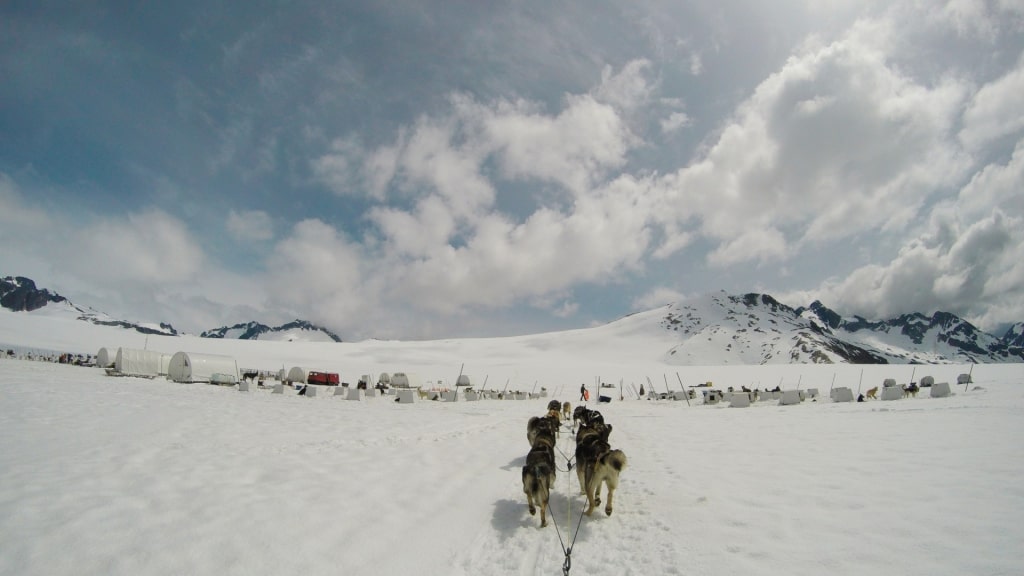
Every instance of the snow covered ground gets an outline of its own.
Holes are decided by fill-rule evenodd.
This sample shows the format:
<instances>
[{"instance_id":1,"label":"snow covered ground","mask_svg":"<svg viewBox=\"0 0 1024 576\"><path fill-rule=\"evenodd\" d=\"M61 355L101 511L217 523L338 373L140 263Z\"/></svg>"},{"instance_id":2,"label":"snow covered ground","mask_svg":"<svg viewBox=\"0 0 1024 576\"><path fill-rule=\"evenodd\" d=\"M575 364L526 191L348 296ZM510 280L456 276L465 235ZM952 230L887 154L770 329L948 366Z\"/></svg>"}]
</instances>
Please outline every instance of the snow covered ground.
<instances>
[{"instance_id":1,"label":"snow covered ground","mask_svg":"<svg viewBox=\"0 0 1024 576\"><path fill-rule=\"evenodd\" d=\"M519 474L528 448L525 423L553 397L577 403L579 383L592 384L595 376L663 389L710 379L719 384L820 388L824 399L788 407L765 401L746 408L618 398L598 407L614 428L610 442L629 456L612 516L583 517L572 551L570 574L805 575L901 574L1024 574L1024 443L1024 365L980 365L973 368L974 385L955 387L953 397L930 399L928 390L905 400L834 404L827 400L829 386L875 386L885 377L954 381L966 366L876 366L666 367L644 359L652 342L645 334L610 334L597 331L508 339L429 342L372 342L343 345L209 341L217 353L232 351L245 362L287 362L362 363L348 373L375 372L387 364L452 379L460 368L490 377L488 388L545 386L550 396L545 399L396 403L385 397L351 401L323 394L310 397L152 379L106 377L101 369L19 360L0 361L0 575L154 574L559 574L566 558L559 541L572 541L584 501L563 459L551 505L555 525L544 528L528 512ZM0 343L73 351L136 343L110 341L125 331L30 322L27 315L0 317ZM572 436L563 432L558 447L571 456Z\"/></svg>"}]
</instances>

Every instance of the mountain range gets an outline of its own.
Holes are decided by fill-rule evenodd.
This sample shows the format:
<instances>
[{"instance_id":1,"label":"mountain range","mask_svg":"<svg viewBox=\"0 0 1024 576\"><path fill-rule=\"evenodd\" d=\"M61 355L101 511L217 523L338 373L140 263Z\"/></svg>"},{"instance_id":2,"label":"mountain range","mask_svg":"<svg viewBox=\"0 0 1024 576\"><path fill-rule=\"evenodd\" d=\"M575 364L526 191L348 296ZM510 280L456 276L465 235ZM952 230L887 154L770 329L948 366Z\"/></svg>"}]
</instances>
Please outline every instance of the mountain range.
<instances>
[{"instance_id":1,"label":"mountain range","mask_svg":"<svg viewBox=\"0 0 1024 576\"><path fill-rule=\"evenodd\" d=\"M918 364L1023 362L1024 358L1024 321L1013 324L1002 337L987 333L949 312L911 313L884 320L871 320L858 316L844 317L817 300L807 307L792 308L767 295L754 293L735 295L719 292L686 299L654 310L631 315L611 323L624 325L628 330L657 331L667 335L663 361L676 365L699 365L710 360L732 364L843 363L864 364L911 363ZM140 324L115 319L94 310L78 307L61 295L37 288L33 280L22 277L0 278L0 305L9 310L31 312L46 307L67 307L80 321L135 330L145 334L182 335L169 324ZM341 342L341 338L327 329L301 319L274 328L255 321L206 330L199 335L204 338L259 340Z\"/></svg>"},{"instance_id":2,"label":"mountain range","mask_svg":"<svg viewBox=\"0 0 1024 576\"><path fill-rule=\"evenodd\" d=\"M98 325L119 327L134 330L144 334L174 336L183 334L168 323L151 324L131 322L112 318L106 314L92 309L79 307L63 296L37 287L32 279L20 276L12 277L0 278L0 306L9 310L31 312L47 306L64 306L77 315L78 319ZM206 338L230 338L252 340L294 341L313 342L327 341L342 342L341 338L330 330L307 321L298 319L279 326L272 327L256 322L243 323L204 331L199 336Z\"/></svg>"}]
</instances>

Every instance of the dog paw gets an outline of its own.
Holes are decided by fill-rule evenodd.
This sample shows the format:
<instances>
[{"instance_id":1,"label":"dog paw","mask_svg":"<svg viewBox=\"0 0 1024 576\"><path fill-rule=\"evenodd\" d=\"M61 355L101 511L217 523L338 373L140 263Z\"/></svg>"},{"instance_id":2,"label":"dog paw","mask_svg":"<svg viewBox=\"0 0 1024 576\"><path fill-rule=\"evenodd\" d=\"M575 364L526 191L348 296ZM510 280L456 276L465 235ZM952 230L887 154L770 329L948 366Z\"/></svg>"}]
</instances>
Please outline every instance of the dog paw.
<instances>
[{"instance_id":1,"label":"dog paw","mask_svg":"<svg viewBox=\"0 0 1024 576\"><path fill-rule=\"evenodd\" d=\"M605 509L605 511L607 516L611 516L612 514L613 509L610 507L609 507Z\"/></svg>"},{"instance_id":2,"label":"dog paw","mask_svg":"<svg viewBox=\"0 0 1024 576\"><path fill-rule=\"evenodd\" d=\"M529 512L531 516L535 515L536 513L536 508L532 506L530 507L529 508Z\"/></svg>"}]
</instances>

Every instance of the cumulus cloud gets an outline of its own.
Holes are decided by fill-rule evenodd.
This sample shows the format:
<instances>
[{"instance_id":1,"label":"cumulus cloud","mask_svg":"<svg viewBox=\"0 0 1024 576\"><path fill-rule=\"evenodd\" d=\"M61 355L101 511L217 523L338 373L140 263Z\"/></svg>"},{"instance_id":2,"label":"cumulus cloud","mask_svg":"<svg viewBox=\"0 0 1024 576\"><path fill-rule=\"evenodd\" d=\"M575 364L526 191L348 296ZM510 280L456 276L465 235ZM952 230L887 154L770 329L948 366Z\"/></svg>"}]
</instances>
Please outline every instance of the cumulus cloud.
<instances>
[{"instance_id":1,"label":"cumulus cloud","mask_svg":"<svg viewBox=\"0 0 1024 576\"><path fill-rule=\"evenodd\" d=\"M1010 135L1020 135L1024 128L1024 116L1021 112L1020 95L1024 93L1024 54L1018 60L1015 68L996 80L981 87L970 101L963 115L963 127L959 134L960 139L969 149L977 150L997 139Z\"/></svg>"},{"instance_id":2,"label":"cumulus cloud","mask_svg":"<svg viewBox=\"0 0 1024 576\"><path fill-rule=\"evenodd\" d=\"M368 268L359 247L326 223L316 219L307 219L296 224L288 235L277 244L267 259L265 284L270 307L285 311L293 311L296 315L318 322L329 322L333 325L357 326L367 318L366 312L374 310L377 294L381 287L378 280L387 270Z\"/></svg>"},{"instance_id":3,"label":"cumulus cloud","mask_svg":"<svg viewBox=\"0 0 1024 576\"><path fill-rule=\"evenodd\" d=\"M1011 318L1020 317L1024 312L1024 236L1021 230L1022 219L1009 217L995 209L990 216L965 226L938 214L931 224L932 231L915 239L901 249L897 257L887 264L866 266L856 270L846 278L826 284L822 291L823 299L842 309L871 317L884 317L914 310L926 312L943 311L955 313L977 322L984 328L1006 320L1006 316L994 318L986 314L992 304L1013 302Z\"/></svg>"},{"instance_id":4,"label":"cumulus cloud","mask_svg":"<svg viewBox=\"0 0 1024 576\"><path fill-rule=\"evenodd\" d=\"M802 243L834 242L868 230L899 229L915 218L926 199L962 175L967 163L948 137L965 93L964 87L952 80L932 86L921 85L891 66L885 56L887 26L866 21L832 44L809 44L759 86L721 129L718 137L698 160L662 180L662 203L656 217L666 226L697 221L701 234L720 243L708 258L713 264L730 265L747 261L764 262L791 259Z\"/></svg>"}]
</instances>

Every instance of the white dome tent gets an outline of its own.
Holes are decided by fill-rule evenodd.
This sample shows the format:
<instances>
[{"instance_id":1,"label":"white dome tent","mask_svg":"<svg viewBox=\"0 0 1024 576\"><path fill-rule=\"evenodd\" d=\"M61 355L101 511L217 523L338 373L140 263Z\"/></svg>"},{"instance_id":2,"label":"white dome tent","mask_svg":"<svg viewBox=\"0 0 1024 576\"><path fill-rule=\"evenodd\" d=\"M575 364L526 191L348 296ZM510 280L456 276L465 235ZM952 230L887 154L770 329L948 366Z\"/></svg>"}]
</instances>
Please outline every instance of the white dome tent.
<instances>
[{"instance_id":1,"label":"white dome tent","mask_svg":"<svg viewBox=\"0 0 1024 576\"><path fill-rule=\"evenodd\" d=\"M117 353L105 347L101 347L96 355L96 366L102 368L110 368L114 366L116 355Z\"/></svg>"},{"instance_id":2,"label":"white dome tent","mask_svg":"<svg viewBox=\"0 0 1024 576\"><path fill-rule=\"evenodd\" d=\"M171 358L167 376L169 380L181 383L212 382L225 383L233 383L238 381L238 370L237 363L234 358L228 356L182 352L177 352Z\"/></svg>"},{"instance_id":3,"label":"white dome tent","mask_svg":"<svg viewBox=\"0 0 1024 576\"><path fill-rule=\"evenodd\" d=\"M286 375L285 380L294 384L307 384L308 370L299 366L295 366L290 369Z\"/></svg>"}]
</instances>

